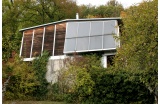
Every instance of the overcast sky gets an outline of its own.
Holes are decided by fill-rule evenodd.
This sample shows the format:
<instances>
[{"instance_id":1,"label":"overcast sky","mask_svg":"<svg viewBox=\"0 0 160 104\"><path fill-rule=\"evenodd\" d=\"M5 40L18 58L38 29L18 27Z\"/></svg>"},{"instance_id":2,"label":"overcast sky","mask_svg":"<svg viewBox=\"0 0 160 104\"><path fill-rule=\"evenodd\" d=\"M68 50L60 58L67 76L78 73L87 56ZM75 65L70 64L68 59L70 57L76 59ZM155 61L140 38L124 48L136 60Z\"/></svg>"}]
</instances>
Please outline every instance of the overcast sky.
<instances>
[{"instance_id":1,"label":"overcast sky","mask_svg":"<svg viewBox=\"0 0 160 104\"><path fill-rule=\"evenodd\" d=\"M109 0L76 0L78 5L85 4L85 5L89 4L97 6L101 5L105 5ZM132 5L132 4L136 4L141 2L144 0L115 0L122 4L124 8L126 8Z\"/></svg>"}]
</instances>

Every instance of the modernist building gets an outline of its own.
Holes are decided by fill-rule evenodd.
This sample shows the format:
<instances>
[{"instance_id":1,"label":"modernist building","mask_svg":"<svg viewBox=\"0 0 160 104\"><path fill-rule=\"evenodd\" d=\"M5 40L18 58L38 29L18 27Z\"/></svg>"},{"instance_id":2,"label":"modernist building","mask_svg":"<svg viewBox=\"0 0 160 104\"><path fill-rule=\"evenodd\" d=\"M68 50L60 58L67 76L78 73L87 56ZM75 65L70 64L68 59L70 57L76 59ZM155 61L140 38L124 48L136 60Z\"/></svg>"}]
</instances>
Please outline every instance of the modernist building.
<instances>
[{"instance_id":1,"label":"modernist building","mask_svg":"<svg viewBox=\"0 0 160 104\"><path fill-rule=\"evenodd\" d=\"M93 19L68 19L60 21L44 24L32 27L26 28L20 30L23 34L20 51L20 56L24 58L24 61L30 61L34 59L37 55L42 55L42 54L45 50L49 52L50 56L50 65L49 63L50 67L52 63L56 63L56 60L63 60L66 56L70 56L76 52L77 54L92 53L100 52L102 55L102 63L104 67L107 67L110 63L106 61L111 59L109 58L113 56L114 56L116 52L116 48L118 47L120 43L115 38L115 36L119 36L119 30L120 18L95 18ZM54 67L56 66L55 64Z\"/></svg>"}]
</instances>

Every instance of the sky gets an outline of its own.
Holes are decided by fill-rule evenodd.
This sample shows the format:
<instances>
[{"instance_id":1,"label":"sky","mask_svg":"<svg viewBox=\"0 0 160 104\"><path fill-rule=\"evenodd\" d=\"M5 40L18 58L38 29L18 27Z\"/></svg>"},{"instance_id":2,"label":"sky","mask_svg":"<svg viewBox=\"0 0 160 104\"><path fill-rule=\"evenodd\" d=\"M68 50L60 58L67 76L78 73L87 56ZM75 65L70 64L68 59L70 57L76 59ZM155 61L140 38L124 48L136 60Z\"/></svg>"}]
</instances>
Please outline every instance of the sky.
<instances>
[{"instance_id":1,"label":"sky","mask_svg":"<svg viewBox=\"0 0 160 104\"><path fill-rule=\"evenodd\" d=\"M80 5L85 4L85 5L89 4L97 6L101 5L105 5L109 0L76 0L77 4ZM144 0L115 0L122 4L124 8L126 8L134 4L136 4L141 2Z\"/></svg>"}]
</instances>

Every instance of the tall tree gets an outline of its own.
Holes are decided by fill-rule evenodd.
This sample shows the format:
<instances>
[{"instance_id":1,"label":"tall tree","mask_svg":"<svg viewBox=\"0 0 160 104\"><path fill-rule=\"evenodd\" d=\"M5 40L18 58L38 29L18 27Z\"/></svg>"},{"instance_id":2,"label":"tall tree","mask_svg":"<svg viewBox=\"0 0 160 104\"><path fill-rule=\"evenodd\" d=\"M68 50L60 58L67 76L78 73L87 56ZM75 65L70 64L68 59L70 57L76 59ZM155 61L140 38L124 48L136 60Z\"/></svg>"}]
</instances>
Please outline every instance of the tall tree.
<instances>
[{"instance_id":1,"label":"tall tree","mask_svg":"<svg viewBox=\"0 0 160 104\"><path fill-rule=\"evenodd\" d=\"M139 77L139 78L145 85L150 91L150 93L154 94L156 102L157 102L158 94L157 96L158 72L158 9L157 11L158 5L158 0L154 0L152 1L146 1L142 2L139 6L135 6L131 7L127 10L126 15L122 20L124 24L122 29L122 33L120 39L121 43L121 47L118 50L116 60L116 65L117 69L125 69L129 72L133 73L135 76L132 77Z\"/></svg>"},{"instance_id":2,"label":"tall tree","mask_svg":"<svg viewBox=\"0 0 160 104\"><path fill-rule=\"evenodd\" d=\"M89 16L90 17L100 17L98 18L102 17L100 18L111 17L119 17L121 12L122 11L124 10L123 6L118 1L114 0L111 0L107 2L106 5L101 5L97 7L90 5L83 5L79 7L80 14L81 18L85 18Z\"/></svg>"},{"instance_id":3,"label":"tall tree","mask_svg":"<svg viewBox=\"0 0 160 104\"><path fill-rule=\"evenodd\" d=\"M17 50L19 45L20 39L18 31L19 30L21 25L19 21L20 21L21 14L22 12L20 8L21 8L22 4L21 4L22 2L17 0L17 1L12 2L4 0L3 0L2 7L2 50L3 52L2 57L3 61L8 59L11 55L11 53L13 50Z\"/></svg>"},{"instance_id":4,"label":"tall tree","mask_svg":"<svg viewBox=\"0 0 160 104\"><path fill-rule=\"evenodd\" d=\"M3 60L7 60L11 55L12 51L19 50L20 46L20 42L21 40L22 34L19 33L19 29L42 24L50 22L52 22L68 18L75 18L75 15L78 10L78 8L75 1L69 0L13 0L3 0L2 3L2 16L3 20L2 25L2 46L3 56Z\"/></svg>"}]
</instances>

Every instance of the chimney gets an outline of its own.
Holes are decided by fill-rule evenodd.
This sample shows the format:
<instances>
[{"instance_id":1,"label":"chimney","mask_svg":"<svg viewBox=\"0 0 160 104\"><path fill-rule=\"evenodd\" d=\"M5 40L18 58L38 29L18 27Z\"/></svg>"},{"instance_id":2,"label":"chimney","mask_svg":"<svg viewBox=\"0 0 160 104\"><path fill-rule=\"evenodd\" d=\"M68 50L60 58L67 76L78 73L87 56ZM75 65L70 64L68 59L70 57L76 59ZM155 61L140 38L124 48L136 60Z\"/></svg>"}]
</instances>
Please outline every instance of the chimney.
<instances>
[{"instance_id":1,"label":"chimney","mask_svg":"<svg viewBox=\"0 0 160 104\"><path fill-rule=\"evenodd\" d=\"M76 19L79 19L79 15L80 14L76 13Z\"/></svg>"}]
</instances>

